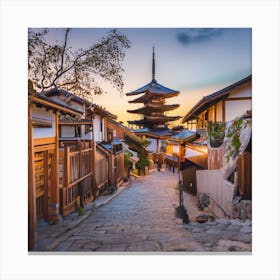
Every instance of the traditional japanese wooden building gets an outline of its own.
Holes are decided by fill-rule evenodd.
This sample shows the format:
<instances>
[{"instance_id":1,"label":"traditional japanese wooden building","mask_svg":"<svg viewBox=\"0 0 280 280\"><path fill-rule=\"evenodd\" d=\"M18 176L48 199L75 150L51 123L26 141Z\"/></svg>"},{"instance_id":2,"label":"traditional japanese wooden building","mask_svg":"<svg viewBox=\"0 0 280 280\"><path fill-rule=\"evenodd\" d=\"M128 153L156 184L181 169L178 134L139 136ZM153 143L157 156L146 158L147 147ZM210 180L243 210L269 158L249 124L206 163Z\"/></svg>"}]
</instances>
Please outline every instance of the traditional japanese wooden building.
<instances>
[{"instance_id":1,"label":"traditional japanese wooden building","mask_svg":"<svg viewBox=\"0 0 280 280\"><path fill-rule=\"evenodd\" d=\"M152 143L150 148L152 152L157 153L161 152L161 144L160 140L169 138L172 134L172 132L168 127L168 122L177 120L181 118L180 116L168 116L165 112L173 110L179 107L179 104L166 104L166 99L177 96L179 93L179 91L173 90L162 85L158 83L155 79L155 62L154 51L153 49L152 70L152 78L151 82L136 90L130 92L125 95L130 96L136 96L142 94L141 96L128 102L130 103L141 103L145 106L134 110L127 110L127 112L135 114L140 114L143 118L139 120L128 121L129 124L138 126L138 130L134 131L140 136L149 137Z\"/></svg>"}]
</instances>

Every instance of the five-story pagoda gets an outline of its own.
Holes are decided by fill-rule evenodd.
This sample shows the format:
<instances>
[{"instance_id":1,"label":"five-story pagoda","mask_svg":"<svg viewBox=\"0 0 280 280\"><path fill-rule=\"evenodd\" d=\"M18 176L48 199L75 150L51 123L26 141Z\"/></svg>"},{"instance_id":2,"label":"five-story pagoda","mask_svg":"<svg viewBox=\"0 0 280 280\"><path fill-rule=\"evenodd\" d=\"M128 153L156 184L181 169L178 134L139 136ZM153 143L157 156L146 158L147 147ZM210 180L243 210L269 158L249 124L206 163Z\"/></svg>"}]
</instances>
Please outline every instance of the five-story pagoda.
<instances>
[{"instance_id":1,"label":"five-story pagoda","mask_svg":"<svg viewBox=\"0 0 280 280\"><path fill-rule=\"evenodd\" d=\"M155 79L155 65L154 50L153 48L152 71L152 81L144 86L136 90L130 92L125 95L130 96L135 96L140 94L144 94L139 97L133 100L129 101L129 103L141 103L145 106L134 110L127 110L127 112L136 114L140 114L143 116L141 120L128 121L129 124L137 125L140 129L135 131L137 134L144 135L149 138L152 138L157 140L156 146L152 151L157 153L160 152L160 144L159 140L168 138L172 135L172 131L168 127L168 122L177 120L181 118L180 116L169 116L165 114L166 111L170 111L175 109L179 107L179 104L174 104L170 105L166 104L166 99L179 95L179 91L173 90L166 87L158 83Z\"/></svg>"}]
</instances>

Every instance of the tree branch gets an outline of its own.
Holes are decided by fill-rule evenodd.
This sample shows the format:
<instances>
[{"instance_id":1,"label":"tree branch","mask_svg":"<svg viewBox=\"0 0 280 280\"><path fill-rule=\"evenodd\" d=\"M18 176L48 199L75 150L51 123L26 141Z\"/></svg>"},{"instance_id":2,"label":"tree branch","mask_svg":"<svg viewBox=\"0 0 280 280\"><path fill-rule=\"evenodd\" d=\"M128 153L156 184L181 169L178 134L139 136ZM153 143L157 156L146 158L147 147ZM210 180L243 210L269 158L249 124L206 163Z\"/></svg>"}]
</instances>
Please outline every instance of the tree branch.
<instances>
[{"instance_id":1,"label":"tree branch","mask_svg":"<svg viewBox=\"0 0 280 280\"><path fill-rule=\"evenodd\" d=\"M60 70L59 68L58 73L60 73L63 69L64 61L64 57L66 49L68 39L68 35L71 29L69 28L67 28L65 33L64 42L64 43L61 55L61 61Z\"/></svg>"}]
</instances>

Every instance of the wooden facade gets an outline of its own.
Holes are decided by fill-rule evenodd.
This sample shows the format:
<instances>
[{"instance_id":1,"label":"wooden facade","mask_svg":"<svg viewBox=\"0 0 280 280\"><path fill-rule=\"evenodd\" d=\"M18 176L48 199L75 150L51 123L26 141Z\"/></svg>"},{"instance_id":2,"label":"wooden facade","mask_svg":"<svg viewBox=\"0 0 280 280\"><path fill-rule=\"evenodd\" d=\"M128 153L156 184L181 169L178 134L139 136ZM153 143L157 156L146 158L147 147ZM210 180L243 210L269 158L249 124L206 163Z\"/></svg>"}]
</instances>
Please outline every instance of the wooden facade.
<instances>
[{"instance_id":1,"label":"wooden facade","mask_svg":"<svg viewBox=\"0 0 280 280\"><path fill-rule=\"evenodd\" d=\"M101 192L108 187L110 183L109 180L109 161L110 153L105 149L101 147L103 146L97 145L96 149L95 160L96 180L97 190L99 194Z\"/></svg>"},{"instance_id":2,"label":"wooden facade","mask_svg":"<svg viewBox=\"0 0 280 280\"><path fill-rule=\"evenodd\" d=\"M216 92L202 98L183 118L183 122L187 123L187 127L193 129L195 123L197 133L203 136L206 136L207 126L209 121L216 122L220 121L223 122L229 121L243 114L252 109L252 77L251 75L247 77Z\"/></svg>"},{"instance_id":3,"label":"wooden facade","mask_svg":"<svg viewBox=\"0 0 280 280\"><path fill-rule=\"evenodd\" d=\"M223 159L225 151L224 147L223 145L218 148L213 148L209 146L208 147L208 158L207 156L208 164L208 170L217 169L219 169L223 167Z\"/></svg>"},{"instance_id":4,"label":"wooden facade","mask_svg":"<svg viewBox=\"0 0 280 280\"><path fill-rule=\"evenodd\" d=\"M51 222L57 222L58 218L58 202L57 178L57 154L56 143L57 143L55 138L42 138L40 139L35 139L34 144L34 158L33 158L35 190L36 204L36 216L37 220L43 218Z\"/></svg>"},{"instance_id":5,"label":"wooden facade","mask_svg":"<svg viewBox=\"0 0 280 280\"><path fill-rule=\"evenodd\" d=\"M252 199L252 156L251 152L245 151L240 157L237 162L238 183L237 183L239 194L243 199L250 200Z\"/></svg>"},{"instance_id":6,"label":"wooden facade","mask_svg":"<svg viewBox=\"0 0 280 280\"><path fill-rule=\"evenodd\" d=\"M37 94L29 95L28 100L28 197L28 247L31 251L36 241L36 223L42 219L51 224L56 223L62 218L93 201L98 195L108 187L120 183L124 175L124 168L122 147L121 143L111 144L113 150L109 151L101 147L100 139L105 143L107 130L107 116L116 117L95 104L90 110L86 111L88 103L69 93L62 91L51 91L51 94ZM98 145L94 139L94 135L100 135ZM100 129L100 124L104 133L101 138Z\"/></svg>"},{"instance_id":7,"label":"wooden facade","mask_svg":"<svg viewBox=\"0 0 280 280\"><path fill-rule=\"evenodd\" d=\"M197 192L197 187L196 172L198 169L198 167L196 165L190 164L188 166L181 171L182 172L183 188L188 191L194 194L198 193Z\"/></svg>"},{"instance_id":8,"label":"wooden facade","mask_svg":"<svg viewBox=\"0 0 280 280\"><path fill-rule=\"evenodd\" d=\"M58 136L58 120L59 114L64 114L77 115L77 112L68 108L64 108L58 104L54 103L35 95L28 95L28 152L29 156L28 169L28 218L29 216L28 225L29 230L28 243L28 247L30 251L33 247L35 243L36 224L40 219L44 219L51 223L56 223L59 219L59 185L58 170L59 156L58 147L59 143Z\"/></svg>"},{"instance_id":9,"label":"wooden facade","mask_svg":"<svg viewBox=\"0 0 280 280\"><path fill-rule=\"evenodd\" d=\"M125 135L132 133L127 127L113 119L109 118L107 120L107 137L108 141L114 141L112 140L116 138L121 139L125 139Z\"/></svg>"},{"instance_id":10,"label":"wooden facade","mask_svg":"<svg viewBox=\"0 0 280 280\"><path fill-rule=\"evenodd\" d=\"M59 150L59 177L60 201L61 213L64 217L68 215L72 212L76 210L81 206L84 206L93 200L95 196L95 189L94 166L94 147L95 143L93 141L89 141L82 144L78 149L69 146Z\"/></svg>"}]
</instances>

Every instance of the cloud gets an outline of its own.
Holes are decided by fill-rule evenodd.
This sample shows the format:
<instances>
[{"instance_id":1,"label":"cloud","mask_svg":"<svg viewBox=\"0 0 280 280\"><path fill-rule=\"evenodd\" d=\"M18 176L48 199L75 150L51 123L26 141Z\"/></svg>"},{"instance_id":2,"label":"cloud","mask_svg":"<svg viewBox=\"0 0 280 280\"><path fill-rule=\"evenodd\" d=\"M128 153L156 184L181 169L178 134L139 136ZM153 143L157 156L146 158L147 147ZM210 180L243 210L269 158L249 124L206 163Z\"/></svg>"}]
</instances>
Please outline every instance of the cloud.
<instances>
[{"instance_id":1,"label":"cloud","mask_svg":"<svg viewBox=\"0 0 280 280\"><path fill-rule=\"evenodd\" d=\"M220 28L189 28L184 31L180 32L177 34L177 38L180 43L184 45L190 45L188 44L198 43L210 40L211 39L220 35L222 31L222 29Z\"/></svg>"}]
</instances>

